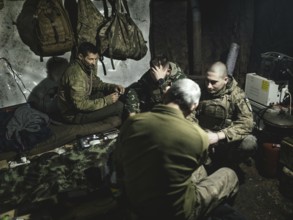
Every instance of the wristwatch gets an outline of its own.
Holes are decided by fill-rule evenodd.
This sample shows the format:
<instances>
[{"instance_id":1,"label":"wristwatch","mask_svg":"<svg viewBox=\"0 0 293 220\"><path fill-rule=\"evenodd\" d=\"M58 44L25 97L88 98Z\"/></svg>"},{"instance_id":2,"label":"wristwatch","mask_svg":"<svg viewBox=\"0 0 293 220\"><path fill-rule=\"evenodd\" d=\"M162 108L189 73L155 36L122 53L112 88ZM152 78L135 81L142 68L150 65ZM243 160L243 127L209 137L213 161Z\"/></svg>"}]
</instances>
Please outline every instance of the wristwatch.
<instances>
[{"instance_id":1,"label":"wristwatch","mask_svg":"<svg viewBox=\"0 0 293 220\"><path fill-rule=\"evenodd\" d=\"M159 78L157 82L159 87L161 87L165 82L166 81L162 78L160 78L160 80Z\"/></svg>"}]
</instances>

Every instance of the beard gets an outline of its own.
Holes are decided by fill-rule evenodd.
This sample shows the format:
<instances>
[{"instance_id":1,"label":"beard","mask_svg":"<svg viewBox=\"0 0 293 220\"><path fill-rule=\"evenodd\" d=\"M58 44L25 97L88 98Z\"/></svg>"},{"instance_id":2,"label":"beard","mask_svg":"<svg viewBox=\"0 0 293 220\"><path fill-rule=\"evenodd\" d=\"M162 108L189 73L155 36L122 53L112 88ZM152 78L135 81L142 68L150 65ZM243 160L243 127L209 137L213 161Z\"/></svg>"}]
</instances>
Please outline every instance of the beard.
<instances>
[{"instance_id":1,"label":"beard","mask_svg":"<svg viewBox=\"0 0 293 220\"><path fill-rule=\"evenodd\" d=\"M91 64L84 60L82 60L83 63L85 67L92 70L95 69L95 65L93 64Z\"/></svg>"},{"instance_id":2,"label":"beard","mask_svg":"<svg viewBox=\"0 0 293 220\"><path fill-rule=\"evenodd\" d=\"M95 70L96 69L96 65L95 64L91 64L86 61L87 60L81 59L81 62L86 70L87 71L91 72Z\"/></svg>"}]
</instances>

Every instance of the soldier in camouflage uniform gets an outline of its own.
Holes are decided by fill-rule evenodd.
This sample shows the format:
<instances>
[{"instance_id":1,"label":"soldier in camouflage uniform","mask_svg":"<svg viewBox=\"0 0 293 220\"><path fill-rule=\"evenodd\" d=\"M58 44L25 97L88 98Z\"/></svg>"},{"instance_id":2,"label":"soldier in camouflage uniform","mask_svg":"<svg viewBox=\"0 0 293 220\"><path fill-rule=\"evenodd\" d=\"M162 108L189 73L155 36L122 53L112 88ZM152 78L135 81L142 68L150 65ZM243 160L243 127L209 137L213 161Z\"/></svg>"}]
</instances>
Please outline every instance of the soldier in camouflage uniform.
<instances>
[{"instance_id":1,"label":"soldier in camouflage uniform","mask_svg":"<svg viewBox=\"0 0 293 220\"><path fill-rule=\"evenodd\" d=\"M210 68L207 73L205 83L206 87L204 88L197 114L200 126L208 131L209 141L214 153L225 155L226 159L240 160L237 156L250 155L250 153L254 152L257 145L255 137L251 135L254 123L251 106L243 90L238 86L236 81L232 76L228 75L226 65L221 62L215 62ZM226 155L231 155L231 158L227 158ZM227 150L231 153L229 154L224 150Z\"/></svg>"},{"instance_id":2,"label":"soldier in camouflage uniform","mask_svg":"<svg viewBox=\"0 0 293 220\"><path fill-rule=\"evenodd\" d=\"M126 89L125 100L125 112L126 116L133 115L140 112L145 112L150 110L155 105L162 102L162 95L166 89L168 87L174 82L179 79L186 78L186 76L178 65L172 62L169 62L167 57L163 55L159 55L150 61L150 66L151 68L136 82L132 84Z\"/></svg>"},{"instance_id":3,"label":"soldier in camouflage uniform","mask_svg":"<svg viewBox=\"0 0 293 220\"><path fill-rule=\"evenodd\" d=\"M97 61L99 57L97 48L92 43L84 42L79 46L76 60L66 69L61 79L58 94L58 106L62 116L65 121L70 123L81 124L93 122L104 119L109 116L117 115L120 116L123 110L123 106L122 102L118 101L119 96L124 93L124 89L122 86L113 84L105 83L96 75L97 69Z\"/></svg>"}]
</instances>

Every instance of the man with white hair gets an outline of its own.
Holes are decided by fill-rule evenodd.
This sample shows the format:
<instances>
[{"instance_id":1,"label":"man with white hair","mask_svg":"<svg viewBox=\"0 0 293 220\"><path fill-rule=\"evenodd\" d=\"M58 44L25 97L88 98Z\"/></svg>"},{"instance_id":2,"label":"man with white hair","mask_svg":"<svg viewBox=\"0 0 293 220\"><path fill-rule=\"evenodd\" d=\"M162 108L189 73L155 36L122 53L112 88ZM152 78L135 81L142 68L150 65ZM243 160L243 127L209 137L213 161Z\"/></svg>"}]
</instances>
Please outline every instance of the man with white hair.
<instances>
[{"instance_id":1,"label":"man with white hair","mask_svg":"<svg viewBox=\"0 0 293 220\"><path fill-rule=\"evenodd\" d=\"M172 84L163 97L163 104L156 105L150 112L140 113L128 118L124 123L120 131L114 155L118 179L123 189L123 192L131 209L138 217L138 219L148 219L157 220L166 219L170 220L177 219L202 219L218 206L236 193L238 189L238 180L234 170L227 168L222 168L208 176L203 166L204 162L207 157L207 153L209 142L206 132L196 124L184 118L191 113L198 105L201 93L199 86L193 81L189 79L180 79Z\"/></svg>"},{"instance_id":2,"label":"man with white hair","mask_svg":"<svg viewBox=\"0 0 293 220\"><path fill-rule=\"evenodd\" d=\"M214 62L206 73L205 85L199 106L197 110L197 116L200 126L208 132L209 142L213 150L211 157L214 162L221 164L221 166L234 165L232 164L241 162L241 159L245 160L249 156L256 150L256 138L252 135L251 135L253 127L253 116L250 103L246 97L245 93L237 84L236 80L231 76L227 74L227 68L225 64L221 62ZM224 162L228 162L230 164L222 164Z\"/></svg>"}]
</instances>

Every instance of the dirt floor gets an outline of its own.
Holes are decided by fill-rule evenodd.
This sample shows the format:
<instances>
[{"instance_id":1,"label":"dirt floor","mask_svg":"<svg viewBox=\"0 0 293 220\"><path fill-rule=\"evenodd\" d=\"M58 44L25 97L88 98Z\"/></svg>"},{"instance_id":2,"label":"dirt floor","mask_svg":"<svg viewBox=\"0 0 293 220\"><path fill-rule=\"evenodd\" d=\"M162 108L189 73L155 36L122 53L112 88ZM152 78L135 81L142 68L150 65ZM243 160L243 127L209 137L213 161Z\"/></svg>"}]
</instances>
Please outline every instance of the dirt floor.
<instances>
[{"instance_id":1,"label":"dirt floor","mask_svg":"<svg viewBox=\"0 0 293 220\"><path fill-rule=\"evenodd\" d=\"M234 202L233 208L238 211L249 220L289 220L293 219L293 198L288 198L281 194L279 189L280 183L279 179L277 177L273 178L263 177L260 173L253 159L251 164L241 164L240 167L244 178L241 181L239 192ZM68 203L64 203L60 206L54 206L51 210L47 208L39 209L32 215L33 219L46 219L45 216L49 217L48 219L84 219L82 220L89 219L94 220L98 219L103 220L126 220L124 213L124 211L117 207L116 201L108 195L110 194L105 193L100 195L99 199L96 197L91 197L77 201L72 200ZM52 216L52 213L59 213L58 216ZM292 189L291 190L291 197L292 195Z\"/></svg>"},{"instance_id":2,"label":"dirt floor","mask_svg":"<svg viewBox=\"0 0 293 220\"><path fill-rule=\"evenodd\" d=\"M242 213L249 220L289 220L293 219L293 208L292 187L291 190L291 198L284 197L284 195L280 193L280 183L279 178L269 178L259 174L262 173L256 164L253 162L252 166L248 166L244 164L241 164L240 167L244 174L244 183L241 184L238 195L235 201L234 208ZM292 186L292 180L291 182L291 188Z\"/></svg>"},{"instance_id":3,"label":"dirt floor","mask_svg":"<svg viewBox=\"0 0 293 220\"><path fill-rule=\"evenodd\" d=\"M280 185L280 177L269 178L264 176L262 171L261 171L259 163L255 163L256 160L251 160L249 164L240 164L240 169L238 172L241 182L238 194L233 204L233 208L242 214L248 220L289 220L293 219L293 197L292 178L291 181L291 187L284 187L284 182ZM56 204L56 200L41 202L35 205L29 204L28 205L22 204L17 210L18 216L26 214L31 214L29 219L44 220L96 220L128 220L125 216L125 210L118 206L112 192L107 188L102 189L99 191L88 195L81 191L65 193L59 196ZM284 189L285 193L280 193L280 189ZM224 220L234 220L229 218ZM287 196L291 194L291 198Z\"/></svg>"}]
</instances>

